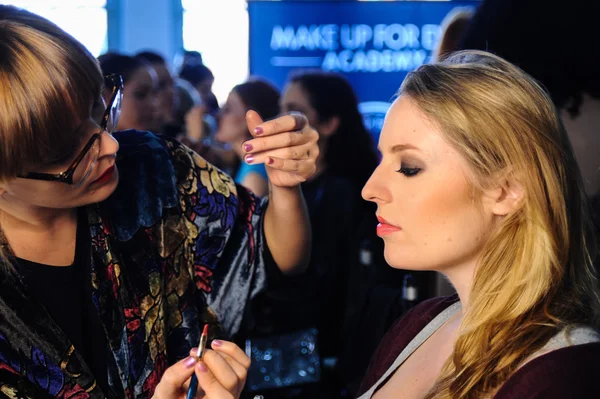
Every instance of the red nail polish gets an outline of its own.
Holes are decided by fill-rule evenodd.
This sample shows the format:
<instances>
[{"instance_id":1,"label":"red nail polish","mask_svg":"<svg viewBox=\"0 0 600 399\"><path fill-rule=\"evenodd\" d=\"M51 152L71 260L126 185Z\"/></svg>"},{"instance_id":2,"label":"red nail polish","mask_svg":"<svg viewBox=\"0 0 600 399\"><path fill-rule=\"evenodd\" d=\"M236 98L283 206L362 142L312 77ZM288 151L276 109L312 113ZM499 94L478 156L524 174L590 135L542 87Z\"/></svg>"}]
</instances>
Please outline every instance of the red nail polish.
<instances>
[{"instance_id":1,"label":"red nail polish","mask_svg":"<svg viewBox=\"0 0 600 399\"><path fill-rule=\"evenodd\" d=\"M259 135L263 134L264 131L263 128L259 126L254 129L255 135Z\"/></svg>"},{"instance_id":2,"label":"red nail polish","mask_svg":"<svg viewBox=\"0 0 600 399\"><path fill-rule=\"evenodd\" d=\"M222 347L223 346L223 342L219 340L216 340L212 341L212 346L218 347Z\"/></svg>"},{"instance_id":3,"label":"red nail polish","mask_svg":"<svg viewBox=\"0 0 600 399\"><path fill-rule=\"evenodd\" d=\"M207 372L208 370L204 362L199 362L197 366L197 369L201 372Z\"/></svg>"},{"instance_id":4,"label":"red nail polish","mask_svg":"<svg viewBox=\"0 0 600 399\"><path fill-rule=\"evenodd\" d=\"M246 163L251 164L254 160L254 156L252 155L250 155L245 158Z\"/></svg>"},{"instance_id":5,"label":"red nail polish","mask_svg":"<svg viewBox=\"0 0 600 399\"><path fill-rule=\"evenodd\" d=\"M244 146L243 147L245 152L249 152L252 151L253 147L251 144L244 144Z\"/></svg>"},{"instance_id":6,"label":"red nail polish","mask_svg":"<svg viewBox=\"0 0 600 399\"><path fill-rule=\"evenodd\" d=\"M197 363L197 359L194 357L189 357L189 358L185 360L184 364L186 367L187 368L191 368Z\"/></svg>"},{"instance_id":7,"label":"red nail polish","mask_svg":"<svg viewBox=\"0 0 600 399\"><path fill-rule=\"evenodd\" d=\"M268 158L268 164L271 165L274 163L274 159L272 158Z\"/></svg>"}]
</instances>

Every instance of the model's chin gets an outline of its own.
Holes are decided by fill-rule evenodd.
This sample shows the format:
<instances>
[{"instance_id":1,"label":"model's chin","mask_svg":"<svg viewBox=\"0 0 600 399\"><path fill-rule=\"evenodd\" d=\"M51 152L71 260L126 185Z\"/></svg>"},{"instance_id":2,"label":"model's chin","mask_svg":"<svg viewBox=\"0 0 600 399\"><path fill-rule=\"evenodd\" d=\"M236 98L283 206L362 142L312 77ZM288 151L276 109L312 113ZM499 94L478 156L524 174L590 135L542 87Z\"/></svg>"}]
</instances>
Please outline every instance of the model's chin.
<instances>
[{"instance_id":1,"label":"model's chin","mask_svg":"<svg viewBox=\"0 0 600 399\"><path fill-rule=\"evenodd\" d=\"M398 269L418 271L419 270L428 270L423 262L420 262L419 259L414 256L414 251L402 245L387 239L384 239L384 258L387 264L393 268Z\"/></svg>"}]
</instances>

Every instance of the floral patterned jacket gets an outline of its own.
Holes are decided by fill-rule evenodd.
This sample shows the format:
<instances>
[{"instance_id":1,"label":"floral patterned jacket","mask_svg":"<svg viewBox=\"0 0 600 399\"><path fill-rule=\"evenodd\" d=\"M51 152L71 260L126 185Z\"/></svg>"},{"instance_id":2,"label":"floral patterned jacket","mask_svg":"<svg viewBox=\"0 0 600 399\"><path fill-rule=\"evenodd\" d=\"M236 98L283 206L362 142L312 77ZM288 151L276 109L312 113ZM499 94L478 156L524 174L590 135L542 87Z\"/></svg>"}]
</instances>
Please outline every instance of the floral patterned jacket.
<instances>
[{"instance_id":1,"label":"floral patterned jacket","mask_svg":"<svg viewBox=\"0 0 600 399\"><path fill-rule=\"evenodd\" d=\"M146 132L127 131L114 134L120 144L118 163L120 182L114 194L108 200L87 208L91 239L89 274L92 285L92 298L100 317L112 355L108 360L108 373L111 392L101 392L84 360L43 307L31 297L18 276L2 276L0 283L0 397L17 398L40 398L51 397L77 399L113 397L119 398L150 398L166 367L187 355L198 342L201 324L210 323L219 327L224 336L232 336L239 328L250 299L263 289L266 280L265 258L270 256L264 242L262 218L267 202L259 203L257 199L195 153L174 140L158 137ZM0 243L9 249L2 235Z\"/></svg>"}]
</instances>

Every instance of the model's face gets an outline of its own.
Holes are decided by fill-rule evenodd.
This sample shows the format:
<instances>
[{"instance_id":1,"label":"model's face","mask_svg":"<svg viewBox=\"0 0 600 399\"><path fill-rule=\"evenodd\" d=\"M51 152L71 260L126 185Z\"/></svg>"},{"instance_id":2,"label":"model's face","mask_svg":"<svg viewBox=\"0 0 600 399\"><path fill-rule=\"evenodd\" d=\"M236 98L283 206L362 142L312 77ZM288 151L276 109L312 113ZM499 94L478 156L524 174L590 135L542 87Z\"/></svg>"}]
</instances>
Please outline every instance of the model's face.
<instances>
[{"instance_id":1,"label":"model's face","mask_svg":"<svg viewBox=\"0 0 600 399\"><path fill-rule=\"evenodd\" d=\"M378 233L385 241L385 259L392 267L414 270L435 270L444 272L448 269L474 265L492 227L493 214L485 209L482 198L477 198L474 190L468 179L469 168L464 158L450 145L445 141L442 133L415 104L410 98L403 96L394 102L387 115L380 137L379 147L382 154L382 161L363 189L363 198L377 203L377 215L380 219Z\"/></svg>"}]
</instances>

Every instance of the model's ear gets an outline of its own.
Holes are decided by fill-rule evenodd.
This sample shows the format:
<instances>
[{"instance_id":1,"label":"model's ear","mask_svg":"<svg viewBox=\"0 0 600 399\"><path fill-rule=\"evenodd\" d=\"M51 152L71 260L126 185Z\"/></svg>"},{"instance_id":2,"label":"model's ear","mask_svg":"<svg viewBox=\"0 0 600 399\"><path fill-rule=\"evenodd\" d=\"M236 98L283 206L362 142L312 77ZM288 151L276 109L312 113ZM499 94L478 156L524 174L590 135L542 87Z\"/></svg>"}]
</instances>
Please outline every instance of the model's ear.
<instances>
[{"instance_id":1,"label":"model's ear","mask_svg":"<svg viewBox=\"0 0 600 399\"><path fill-rule=\"evenodd\" d=\"M488 204L492 213L497 216L505 216L517 210L520 206L523 200L525 193L523 187L513 174L499 178L499 179L493 188L484 190L484 194L488 199Z\"/></svg>"}]
</instances>

